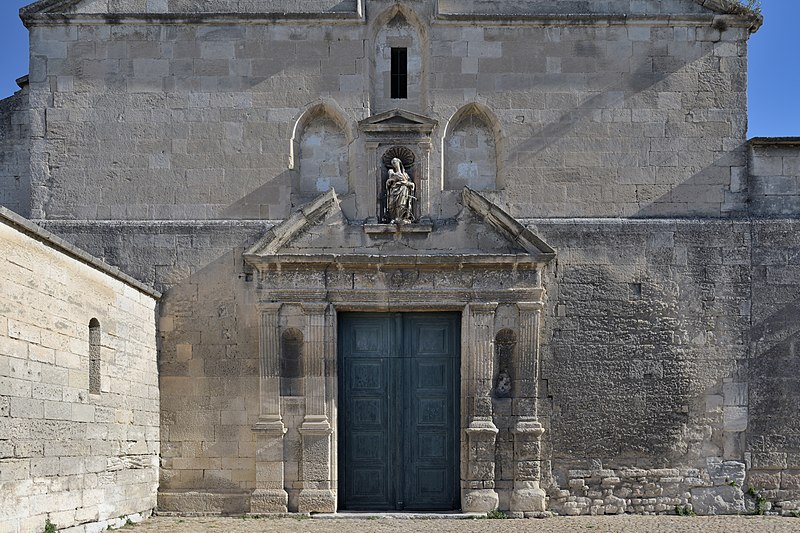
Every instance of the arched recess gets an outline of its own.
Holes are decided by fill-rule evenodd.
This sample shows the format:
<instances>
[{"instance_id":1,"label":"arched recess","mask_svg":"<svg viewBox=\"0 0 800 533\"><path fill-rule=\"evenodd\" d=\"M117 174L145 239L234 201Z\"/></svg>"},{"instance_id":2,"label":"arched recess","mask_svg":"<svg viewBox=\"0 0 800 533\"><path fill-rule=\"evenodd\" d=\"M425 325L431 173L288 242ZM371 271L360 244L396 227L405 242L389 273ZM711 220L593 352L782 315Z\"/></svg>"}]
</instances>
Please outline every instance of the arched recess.
<instances>
[{"instance_id":1,"label":"arched recess","mask_svg":"<svg viewBox=\"0 0 800 533\"><path fill-rule=\"evenodd\" d=\"M303 378L304 374L303 356L304 338L302 332L296 329L291 328L284 331L281 336L280 371L280 387L282 396L300 396L304 395L304 382Z\"/></svg>"},{"instance_id":2,"label":"arched recess","mask_svg":"<svg viewBox=\"0 0 800 533\"><path fill-rule=\"evenodd\" d=\"M295 171L292 194L304 198L311 198L334 188L339 196L349 193L351 189L350 177L351 175L349 150L354 137L351 126L336 105L328 102L318 102L307 107L294 123L290 151L289 168Z\"/></svg>"},{"instance_id":3,"label":"arched recess","mask_svg":"<svg viewBox=\"0 0 800 533\"><path fill-rule=\"evenodd\" d=\"M97 318L92 318L89 323L89 392L92 394L100 394L102 389L101 384L101 328L100 323Z\"/></svg>"},{"instance_id":4,"label":"arched recess","mask_svg":"<svg viewBox=\"0 0 800 533\"><path fill-rule=\"evenodd\" d=\"M429 45L427 28L413 10L402 4L395 4L378 16L373 23L372 30L373 54L371 60L371 90L372 115L398 108L423 114L427 106L428 72L428 53ZM407 52L407 98L391 99L392 48L405 48Z\"/></svg>"},{"instance_id":5,"label":"arched recess","mask_svg":"<svg viewBox=\"0 0 800 533\"><path fill-rule=\"evenodd\" d=\"M502 177L503 149L503 139L497 118L486 106L474 102L464 106L455 113L448 123L445 132L442 149L443 159L443 190L459 190L466 186L474 190L498 190L504 188L504 181Z\"/></svg>"}]
</instances>

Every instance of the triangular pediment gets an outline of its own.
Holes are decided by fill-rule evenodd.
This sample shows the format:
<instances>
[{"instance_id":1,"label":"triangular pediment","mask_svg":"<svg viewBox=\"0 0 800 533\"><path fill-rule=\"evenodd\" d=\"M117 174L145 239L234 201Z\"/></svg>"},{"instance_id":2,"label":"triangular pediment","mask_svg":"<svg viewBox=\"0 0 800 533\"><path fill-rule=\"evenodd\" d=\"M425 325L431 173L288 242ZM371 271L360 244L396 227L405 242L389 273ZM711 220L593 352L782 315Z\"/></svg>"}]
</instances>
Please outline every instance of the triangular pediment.
<instances>
[{"instance_id":1,"label":"triangular pediment","mask_svg":"<svg viewBox=\"0 0 800 533\"><path fill-rule=\"evenodd\" d=\"M429 117L400 109L395 109L372 116L359 122L359 130L364 131L374 132L403 130L406 131L413 131L430 134L437 125L437 121Z\"/></svg>"},{"instance_id":2,"label":"triangular pediment","mask_svg":"<svg viewBox=\"0 0 800 533\"><path fill-rule=\"evenodd\" d=\"M464 208L457 219L425 224L388 225L367 225L350 222L343 214L336 194L332 189L301 208L289 218L271 229L257 243L244 253L245 260L252 265L291 263L327 265L332 264L396 264L440 266L444 268L463 264L500 265L515 263L529 263L545 264L555 257L555 251L517 220L475 191L465 189L463 195Z\"/></svg>"}]
</instances>

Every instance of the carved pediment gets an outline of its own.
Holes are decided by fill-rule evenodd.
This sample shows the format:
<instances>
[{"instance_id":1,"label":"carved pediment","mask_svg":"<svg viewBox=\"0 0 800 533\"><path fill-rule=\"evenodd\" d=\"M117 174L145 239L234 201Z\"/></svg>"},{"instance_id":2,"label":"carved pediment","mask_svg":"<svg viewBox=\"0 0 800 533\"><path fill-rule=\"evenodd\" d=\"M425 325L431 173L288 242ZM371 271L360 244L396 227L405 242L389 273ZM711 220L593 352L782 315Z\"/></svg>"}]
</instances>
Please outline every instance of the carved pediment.
<instances>
[{"instance_id":1,"label":"carved pediment","mask_svg":"<svg viewBox=\"0 0 800 533\"><path fill-rule=\"evenodd\" d=\"M273 228L243 255L246 262L255 267L278 264L305 264L325 267L332 264L355 267L374 265L396 265L459 268L465 265L480 265L488 269L520 265L529 268L545 264L555 257L555 251L516 219L475 191L465 189L463 195L464 208L458 219L438 221L428 228L417 224L382 225L383 231L375 231L375 225L368 226L348 221L341 210L338 198L333 190L322 195L296 212L288 219Z\"/></svg>"},{"instance_id":2,"label":"carved pediment","mask_svg":"<svg viewBox=\"0 0 800 533\"><path fill-rule=\"evenodd\" d=\"M435 127L438 125L437 121L428 117L400 109L394 109L368 118L359 122L359 129L364 132L381 133L419 133L430 135Z\"/></svg>"}]
</instances>

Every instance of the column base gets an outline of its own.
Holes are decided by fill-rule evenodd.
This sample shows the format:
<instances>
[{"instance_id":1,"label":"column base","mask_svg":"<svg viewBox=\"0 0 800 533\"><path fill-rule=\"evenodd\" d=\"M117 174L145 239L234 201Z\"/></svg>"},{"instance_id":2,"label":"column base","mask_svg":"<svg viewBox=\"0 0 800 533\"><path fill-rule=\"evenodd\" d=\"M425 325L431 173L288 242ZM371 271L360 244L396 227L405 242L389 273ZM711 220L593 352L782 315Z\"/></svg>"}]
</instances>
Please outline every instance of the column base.
<instances>
[{"instance_id":1,"label":"column base","mask_svg":"<svg viewBox=\"0 0 800 533\"><path fill-rule=\"evenodd\" d=\"M518 513L544 512L546 508L546 494L544 490L538 487L538 482L535 487L515 489L512 492L509 506L511 512Z\"/></svg>"},{"instance_id":2,"label":"column base","mask_svg":"<svg viewBox=\"0 0 800 533\"><path fill-rule=\"evenodd\" d=\"M257 489L251 494L250 501L250 512L255 514L284 513L288 513L288 495L286 491L282 489Z\"/></svg>"},{"instance_id":3,"label":"column base","mask_svg":"<svg viewBox=\"0 0 800 533\"><path fill-rule=\"evenodd\" d=\"M326 489L304 489L299 493L298 500L298 512L303 513L336 513L336 497L332 490Z\"/></svg>"},{"instance_id":4,"label":"column base","mask_svg":"<svg viewBox=\"0 0 800 533\"><path fill-rule=\"evenodd\" d=\"M498 509L499 503L499 497L496 491L492 489L479 489L475 490L470 490L464 493L462 504L462 511L466 513L488 513Z\"/></svg>"}]
</instances>

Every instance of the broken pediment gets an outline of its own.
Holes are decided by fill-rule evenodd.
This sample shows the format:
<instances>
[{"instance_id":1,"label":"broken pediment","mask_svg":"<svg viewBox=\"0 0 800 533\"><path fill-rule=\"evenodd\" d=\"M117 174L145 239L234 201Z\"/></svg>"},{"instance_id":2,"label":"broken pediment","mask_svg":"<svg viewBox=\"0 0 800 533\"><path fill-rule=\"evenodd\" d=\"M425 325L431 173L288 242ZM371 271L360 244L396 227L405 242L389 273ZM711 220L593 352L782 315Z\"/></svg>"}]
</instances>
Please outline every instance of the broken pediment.
<instances>
[{"instance_id":1,"label":"broken pediment","mask_svg":"<svg viewBox=\"0 0 800 533\"><path fill-rule=\"evenodd\" d=\"M555 257L555 251L513 217L478 193L466 188L463 194L463 209L459 217L430 224L404 224L366 225L350 223L342 213L338 198L333 190L322 195L293 214L290 218L273 228L243 255L245 260L254 267L266 264L411 265L447 268L456 268L467 264L503 267L510 265L544 265Z\"/></svg>"}]
</instances>

